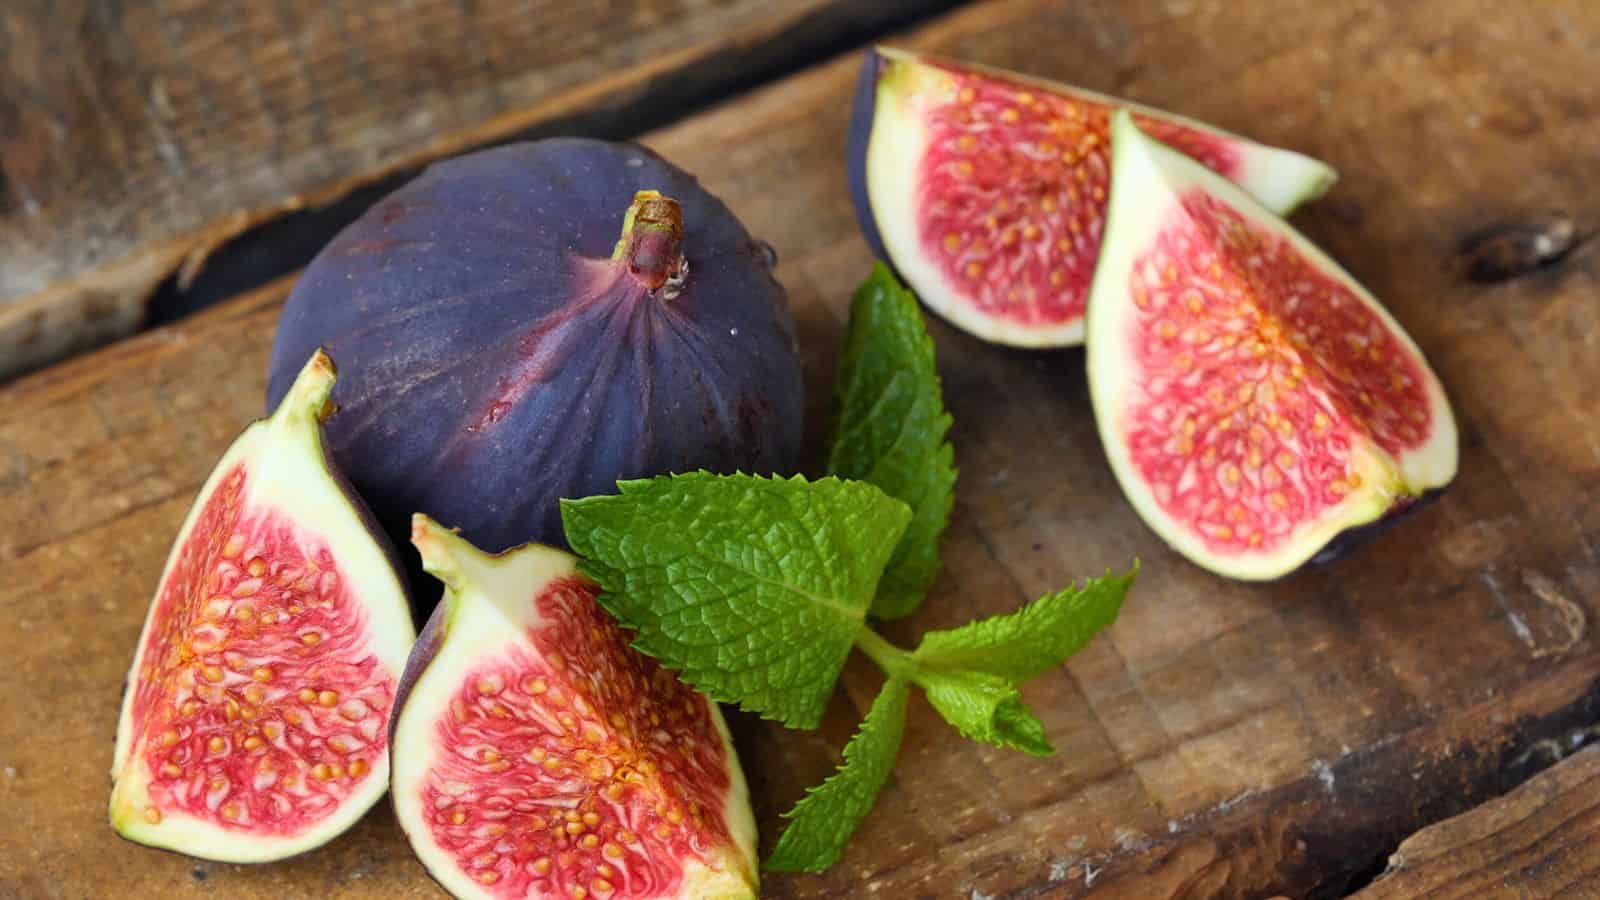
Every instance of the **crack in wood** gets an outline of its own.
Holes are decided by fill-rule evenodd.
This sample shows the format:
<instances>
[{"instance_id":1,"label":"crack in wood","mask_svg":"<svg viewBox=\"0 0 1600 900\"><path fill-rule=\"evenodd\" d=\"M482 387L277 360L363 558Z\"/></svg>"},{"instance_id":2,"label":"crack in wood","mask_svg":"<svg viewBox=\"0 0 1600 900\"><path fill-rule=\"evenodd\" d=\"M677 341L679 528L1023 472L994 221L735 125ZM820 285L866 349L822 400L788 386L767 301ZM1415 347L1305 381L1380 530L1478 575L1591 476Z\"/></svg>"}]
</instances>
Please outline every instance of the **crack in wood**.
<instances>
[{"instance_id":1,"label":"crack in wood","mask_svg":"<svg viewBox=\"0 0 1600 900\"><path fill-rule=\"evenodd\" d=\"M1458 263L1468 280L1490 284L1506 281L1558 264L1584 243L1596 236L1594 231L1580 231L1574 219L1562 214L1526 222L1498 225L1472 235L1463 241Z\"/></svg>"}]
</instances>

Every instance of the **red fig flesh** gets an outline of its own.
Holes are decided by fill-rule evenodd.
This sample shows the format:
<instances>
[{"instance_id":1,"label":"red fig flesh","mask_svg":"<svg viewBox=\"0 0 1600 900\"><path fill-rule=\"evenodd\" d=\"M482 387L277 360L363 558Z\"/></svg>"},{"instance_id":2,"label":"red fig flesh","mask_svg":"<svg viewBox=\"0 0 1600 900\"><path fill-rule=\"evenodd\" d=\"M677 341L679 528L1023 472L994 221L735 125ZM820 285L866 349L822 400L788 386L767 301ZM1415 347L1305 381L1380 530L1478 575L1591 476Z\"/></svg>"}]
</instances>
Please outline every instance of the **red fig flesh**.
<instances>
[{"instance_id":1,"label":"red fig flesh","mask_svg":"<svg viewBox=\"0 0 1600 900\"><path fill-rule=\"evenodd\" d=\"M1188 119L1042 79L876 47L865 60L851 126L849 163L858 216L873 248L896 268L925 304L955 325L986 340L1021 346L1062 346L1082 343L1085 300L1100 248L1111 175L1108 126L1113 109L1128 107L1152 134L1240 184L1270 208L1282 213L1328 189L1336 176L1326 165L1295 153L1259 144Z\"/></svg>"},{"instance_id":2,"label":"red fig flesh","mask_svg":"<svg viewBox=\"0 0 1600 900\"><path fill-rule=\"evenodd\" d=\"M176 540L144 627L130 672L118 730L110 811L112 826L131 840L210 859L245 862L277 859L315 847L345 830L384 793L388 767L386 724L408 648L414 637L405 591L383 538L368 526L369 515L331 469L322 451L320 421L334 377L331 361L318 351L272 416L249 426L231 446L205 484Z\"/></svg>"},{"instance_id":3,"label":"red fig flesh","mask_svg":"<svg viewBox=\"0 0 1600 900\"><path fill-rule=\"evenodd\" d=\"M1232 183L1140 131L1130 116L1119 112L1113 125L1114 175L1107 233L1089 302L1088 369L1096 415L1107 454L1127 496L1144 519L1178 551L1212 571L1243 578L1272 578L1294 570L1350 530L1398 512L1455 477L1458 433L1443 389L1419 350L1392 316L1334 261Z\"/></svg>"},{"instance_id":4,"label":"red fig flesh","mask_svg":"<svg viewBox=\"0 0 1600 900\"><path fill-rule=\"evenodd\" d=\"M627 636L596 602L597 587L578 572L574 556L533 543L490 557L420 514L412 536L426 569L445 581L445 594L409 663L393 737L393 796L398 816L419 858L443 887L462 898L754 898L755 892L754 824L743 776L718 707L628 645Z\"/></svg>"}]
</instances>

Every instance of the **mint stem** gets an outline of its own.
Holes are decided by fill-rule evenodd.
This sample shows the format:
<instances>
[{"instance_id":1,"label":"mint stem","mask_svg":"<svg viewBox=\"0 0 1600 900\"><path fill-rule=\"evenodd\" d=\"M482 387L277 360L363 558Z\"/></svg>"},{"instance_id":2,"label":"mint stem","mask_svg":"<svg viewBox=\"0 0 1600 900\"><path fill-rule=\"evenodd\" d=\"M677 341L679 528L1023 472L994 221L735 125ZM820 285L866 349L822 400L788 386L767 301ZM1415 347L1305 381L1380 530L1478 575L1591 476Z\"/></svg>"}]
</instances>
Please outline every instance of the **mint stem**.
<instances>
[{"instance_id":1,"label":"mint stem","mask_svg":"<svg viewBox=\"0 0 1600 900\"><path fill-rule=\"evenodd\" d=\"M911 654L893 645L869 628L863 627L854 641L854 645L870 658L890 677L910 678L917 667Z\"/></svg>"}]
</instances>

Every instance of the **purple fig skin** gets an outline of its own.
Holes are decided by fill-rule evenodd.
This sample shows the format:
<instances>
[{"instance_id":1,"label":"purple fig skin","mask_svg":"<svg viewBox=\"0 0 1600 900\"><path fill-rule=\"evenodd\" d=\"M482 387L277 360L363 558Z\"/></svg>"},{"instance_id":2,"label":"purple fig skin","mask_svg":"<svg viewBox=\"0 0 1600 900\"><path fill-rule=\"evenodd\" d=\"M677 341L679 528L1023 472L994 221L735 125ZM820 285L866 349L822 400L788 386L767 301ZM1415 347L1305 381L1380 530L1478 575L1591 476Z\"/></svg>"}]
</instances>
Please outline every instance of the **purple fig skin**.
<instances>
[{"instance_id":1,"label":"purple fig skin","mask_svg":"<svg viewBox=\"0 0 1600 900\"><path fill-rule=\"evenodd\" d=\"M340 361L341 377L331 397L341 412L327 423L330 451L397 544L406 542L413 511L459 525L465 538L491 553L533 540L565 547L557 499L615 492L615 481L676 471L789 472L796 466L802 437L803 386L794 325L768 251L693 177L639 146L578 139L555 139L494 148L437 164L369 210L325 248L295 286L281 319L270 366L268 406L276 404L311 349L321 344ZM681 204L686 275L668 291L650 292L611 259L636 191L657 190Z\"/></svg>"},{"instance_id":2,"label":"purple fig skin","mask_svg":"<svg viewBox=\"0 0 1600 900\"><path fill-rule=\"evenodd\" d=\"M1366 524L1347 529L1334 536L1327 544L1304 565L1284 577L1309 569L1329 564L1373 541L1376 537L1438 500L1448 488L1449 485L1425 491L1404 505L1391 509L1379 518Z\"/></svg>"},{"instance_id":3,"label":"purple fig skin","mask_svg":"<svg viewBox=\"0 0 1600 900\"><path fill-rule=\"evenodd\" d=\"M413 587L414 583L394 542L382 525L370 505L355 487L344 470L331 456L328 449L329 443L328 422L326 418L319 424L322 440L318 463L328 472L342 495L356 513L364 529L381 551L388 566L395 574L408 603L414 611L416 607L416 595Z\"/></svg>"},{"instance_id":4,"label":"purple fig skin","mask_svg":"<svg viewBox=\"0 0 1600 900\"><path fill-rule=\"evenodd\" d=\"M395 728L405 704L417 681L438 653L446 635L446 626L449 615L447 604L441 603L434 607L411 650L396 689L396 694L387 726L389 742L392 754Z\"/></svg>"},{"instance_id":5,"label":"purple fig skin","mask_svg":"<svg viewBox=\"0 0 1600 900\"><path fill-rule=\"evenodd\" d=\"M867 243L876 257L893 267L875 221L868 192L866 161L875 118L878 82L884 60L875 48L869 47L865 52L857 81L848 128L846 152L848 184L859 226Z\"/></svg>"}]
</instances>

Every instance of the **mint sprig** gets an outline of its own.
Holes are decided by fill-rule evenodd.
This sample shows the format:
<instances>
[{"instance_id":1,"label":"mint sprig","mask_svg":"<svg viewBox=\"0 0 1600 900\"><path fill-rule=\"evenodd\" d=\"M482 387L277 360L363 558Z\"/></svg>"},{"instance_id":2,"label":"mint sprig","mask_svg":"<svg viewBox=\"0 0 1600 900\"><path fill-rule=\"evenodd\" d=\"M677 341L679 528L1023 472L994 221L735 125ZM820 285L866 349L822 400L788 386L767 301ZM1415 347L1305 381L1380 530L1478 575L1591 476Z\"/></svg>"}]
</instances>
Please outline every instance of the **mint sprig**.
<instances>
[{"instance_id":1,"label":"mint sprig","mask_svg":"<svg viewBox=\"0 0 1600 900\"><path fill-rule=\"evenodd\" d=\"M852 645L876 662L888 678L857 734L844 747L842 767L785 814L790 823L766 863L768 869L818 871L833 865L890 775L903 733L911 684L919 685L935 710L965 737L1040 755L1054 752L1043 726L1021 698L1023 682L1060 664L1114 619L1137 572L1095 579L1042 597L1020 610L927 635L913 652L894 646L868 626L867 619L903 616L917 609L940 568L936 545L949 519L955 473L933 350L914 299L880 265L855 296L836 396L837 429L828 458L832 477L816 480L694 473L619 483L620 494L561 503L567 539L602 590L601 603L636 635L634 645L712 697L799 728L816 727Z\"/></svg>"},{"instance_id":2,"label":"mint sprig","mask_svg":"<svg viewBox=\"0 0 1600 900\"><path fill-rule=\"evenodd\" d=\"M1085 644L1085 628L1099 629L1113 621L1136 572L1121 577L1089 580L1083 586L1045 596L1017 612L985 619L949 632L931 632L915 652L906 652L863 625L855 644L888 675L884 688L857 734L846 746L844 766L817 791L827 788L829 802L809 803L811 794L786 815L791 821L766 867L770 869L821 871L835 862L860 819L839 814L847 800L838 795L853 791L854 803L870 805L882 785L861 774L891 765L899 743L864 738L885 694L913 683L922 687L931 706L966 738L1045 756L1055 752L1042 725L1022 700L1019 688L1031 676L1062 663ZM1054 639L1021 634L1017 627L1023 623L1064 630L1065 636ZM936 639L931 650L923 651L934 635L955 635ZM1025 654L1027 663L1017 664L1010 657Z\"/></svg>"},{"instance_id":3,"label":"mint sprig","mask_svg":"<svg viewBox=\"0 0 1600 900\"><path fill-rule=\"evenodd\" d=\"M939 571L938 543L952 510L956 475L952 447L945 438L953 422L944 405L932 342L912 294L901 286L883 263L878 263L870 277L855 293L838 370L834 401L835 431L828 453L828 472L840 477L870 482L911 507L912 518L888 565L870 609L874 618L893 619L911 614L920 604Z\"/></svg>"}]
</instances>

